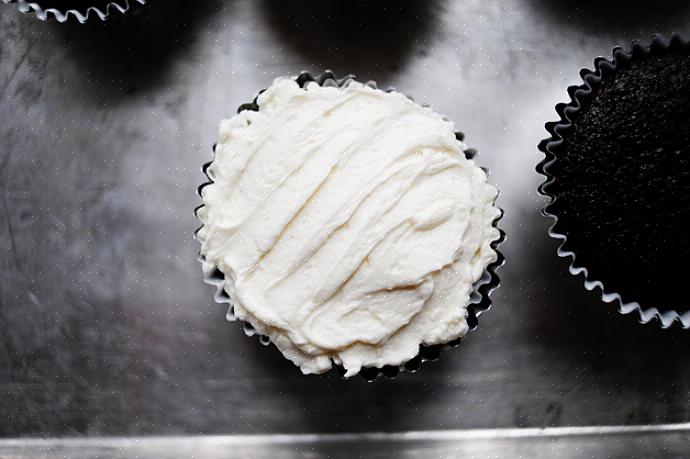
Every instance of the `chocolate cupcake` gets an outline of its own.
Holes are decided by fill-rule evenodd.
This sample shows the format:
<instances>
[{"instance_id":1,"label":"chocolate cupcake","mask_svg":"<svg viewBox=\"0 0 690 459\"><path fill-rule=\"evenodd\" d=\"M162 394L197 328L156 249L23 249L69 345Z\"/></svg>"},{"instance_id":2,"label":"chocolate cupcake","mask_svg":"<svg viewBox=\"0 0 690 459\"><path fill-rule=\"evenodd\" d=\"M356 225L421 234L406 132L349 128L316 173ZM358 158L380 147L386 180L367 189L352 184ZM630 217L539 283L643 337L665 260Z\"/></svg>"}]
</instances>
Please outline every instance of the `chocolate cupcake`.
<instances>
[{"instance_id":1,"label":"chocolate cupcake","mask_svg":"<svg viewBox=\"0 0 690 459\"><path fill-rule=\"evenodd\" d=\"M104 21L110 16L114 14L123 14L129 11L134 7L144 5L147 0L30 0L1 0L5 3L15 3L23 13L32 13L38 18L42 20L53 18L60 22L66 22L71 16L83 24L90 19L98 19Z\"/></svg>"},{"instance_id":2,"label":"chocolate cupcake","mask_svg":"<svg viewBox=\"0 0 690 459\"><path fill-rule=\"evenodd\" d=\"M304 373L322 373L336 366L348 377L361 373L368 380L382 374L392 376L402 368L415 369L422 360L437 357L442 347L455 344L476 324L476 316L488 306L488 294L499 282L493 271L503 260L495 249L503 235L495 226L502 212L493 205L498 191L487 183L486 173L464 154L473 154L456 135L453 123L395 91L379 91L373 83L363 84L350 77L338 80L329 72L316 79L307 74L278 80L252 103L241 106L238 115L222 123L213 161L203 169L211 181L200 188L203 204L196 213L204 225L195 233L202 246L200 256L207 282L217 286L217 299L231 303L229 318L245 321L247 332L260 334L265 344L271 342Z\"/></svg>"},{"instance_id":3,"label":"chocolate cupcake","mask_svg":"<svg viewBox=\"0 0 690 459\"><path fill-rule=\"evenodd\" d=\"M539 144L546 157L537 169L548 178L539 191L552 199L544 211L555 220L550 234L563 241L558 254L572 258L571 273L585 275L587 289L601 288L603 300L618 302L623 313L637 312L643 323L656 318L664 329L676 321L686 328L690 327L690 305L681 287L688 273L687 264L690 250L690 45L677 35L667 41L657 35L648 47L635 41L630 50L614 48L612 60L601 58L595 59L594 70L581 70L584 85L569 88L572 102L556 106L561 121L546 124L551 137Z\"/></svg>"}]
</instances>

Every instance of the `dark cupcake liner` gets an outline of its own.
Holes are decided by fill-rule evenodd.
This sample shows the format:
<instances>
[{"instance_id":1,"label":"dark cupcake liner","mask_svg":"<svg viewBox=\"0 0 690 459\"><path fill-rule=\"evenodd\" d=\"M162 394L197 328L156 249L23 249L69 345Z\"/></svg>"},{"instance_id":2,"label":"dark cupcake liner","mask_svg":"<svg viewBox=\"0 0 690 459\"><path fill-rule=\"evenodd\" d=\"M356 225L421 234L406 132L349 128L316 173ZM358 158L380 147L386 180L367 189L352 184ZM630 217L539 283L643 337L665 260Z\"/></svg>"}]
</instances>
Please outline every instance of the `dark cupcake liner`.
<instances>
[{"instance_id":1,"label":"dark cupcake liner","mask_svg":"<svg viewBox=\"0 0 690 459\"><path fill-rule=\"evenodd\" d=\"M490 294L500 285L500 280L496 272L499 267L503 265L505 258L497 248L505 239L505 232L498 227L498 223L503 215L503 210L499 209L501 214L493 221L493 225L500 233L498 238L491 243L491 247L497 253L497 260L488 266L479 280L474 284L469 303L467 320L470 331L475 330L478 326L478 317L491 308ZM421 344L417 356L399 366L363 367L359 373L366 381L372 381L381 377L393 378L401 372L415 373L420 367L422 363L439 359L442 350L456 347L461 343L462 337L448 343L429 346ZM227 321L237 321L230 298L224 289L225 278L223 273L204 259L200 253L199 260L202 265L204 282L215 287L214 300L219 304L230 304L226 316ZM305 71L293 79L302 87L312 83L327 87L344 87L357 79L352 75L348 75L342 78L337 78L331 71L327 71L315 77ZM244 322L245 333L249 336L258 335L260 342L264 345L270 345L270 337L258 334L249 323ZM214 182L207 172L213 160L203 165L202 171L208 180L198 188L198 194L200 198L204 187ZM257 99L263 90L257 94L252 102L241 105L238 109L238 113L245 110L259 111ZM463 152L468 159L472 159L477 153L476 149L469 148ZM335 364L333 365L342 376L345 372L343 368ZM463 141L464 133L457 132L456 137L459 141ZM193 211L199 219L198 212L203 207L203 203ZM364 84L373 88L377 87L375 82L371 81ZM201 227L194 232L196 238ZM387 92L394 91L390 88ZM215 155L215 144L213 149Z\"/></svg>"},{"instance_id":2,"label":"dark cupcake liner","mask_svg":"<svg viewBox=\"0 0 690 459\"><path fill-rule=\"evenodd\" d=\"M41 5L45 3L40 0L0 0L6 4L16 4L22 13L32 14L39 19L45 21L52 18L61 23L65 22L72 16L81 23L98 18L102 21L106 20L112 15L116 13L124 14L132 9L135 4L144 5L148 0L113 0L105 5L87 7L72 9L67 8L63 9L52 7L47 8Z\"/></svg>"},{"instance_id":3,"label":"dark cupcake liner","mask_svg":"<svg viewBox=\"0 0 690 459\"><path fill-rule=\"evenodd\" d=\"M546 156L537 166L536 171L547 178L538 188L539 193L550 199L541 212L553 221L548 232L551 237L561 242L557 250L558 257L570 259L569 271L573 276L583 275L586 290L600 290L602 301L606 303L616 303L621 314L632 314L637 316L640 323L645 324L657 320L659 325L665 329L676 323L686 329L690 328L690 311L674 310L660 310L655 307L646 308L637 302L625 302L619 293L608 290L601 281L591 277L586 267L578 265L576 254L569 246L566 234L560 229L558 217L549 210L558 196L550 191L557 178L548 170L558 160L554 150L563 140L562 134L570 127L573 117L590 98L601 82L602 75L615 73L619 66L627 66L631 61L651 55L662 55L674 50L686 49L690 44L678 35L674 34L668 39L655 34L650 44L646 45L638 41L633 41L628 51L618 46L612 50L612 59L597 57L594 61L594 70L582 69L580 75L584 83L578 86L572 86L567 89L571 99L569 103L560 103L555 107L560 121L546 123L545 127L551 137L541 141L538 147Z\"/></svg>"}]
</instances>

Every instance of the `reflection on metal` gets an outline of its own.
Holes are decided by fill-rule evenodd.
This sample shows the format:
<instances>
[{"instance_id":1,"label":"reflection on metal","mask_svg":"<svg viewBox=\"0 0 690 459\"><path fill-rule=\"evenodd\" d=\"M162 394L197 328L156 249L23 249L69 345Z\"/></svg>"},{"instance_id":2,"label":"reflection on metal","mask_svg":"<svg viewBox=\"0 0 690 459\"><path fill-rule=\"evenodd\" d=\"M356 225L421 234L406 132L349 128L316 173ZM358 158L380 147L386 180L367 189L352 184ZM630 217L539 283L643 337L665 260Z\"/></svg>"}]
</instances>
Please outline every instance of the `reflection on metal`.
<instances>
[{"instance_id":1,"label":"reflection on metal","mask_svg":"<svg viewBox=\"0 0 690 459\"><path fill-rule=\"evenodd\" d=\"M451 430L384 433L380 432L339 434L257 435L87 438L0 440L0 457L10 457L14 459L42 458L57 455L76 458L99 457L106 459L133 457L148 459L195 457L208 459L234 457L257 459L302 457L306 456L342 458L358 457L363 454L379 457L413 457L417 454L423 454L427 457L455 457L460 452L467 454L489 455L494 458L535 457L557 457L562 458L597 457L605 452L607 458L620 458L636 456L673 457L685 451L690 440L690 424L668 424L653 426L620 426Z\"/></svg>"}]
</instances>

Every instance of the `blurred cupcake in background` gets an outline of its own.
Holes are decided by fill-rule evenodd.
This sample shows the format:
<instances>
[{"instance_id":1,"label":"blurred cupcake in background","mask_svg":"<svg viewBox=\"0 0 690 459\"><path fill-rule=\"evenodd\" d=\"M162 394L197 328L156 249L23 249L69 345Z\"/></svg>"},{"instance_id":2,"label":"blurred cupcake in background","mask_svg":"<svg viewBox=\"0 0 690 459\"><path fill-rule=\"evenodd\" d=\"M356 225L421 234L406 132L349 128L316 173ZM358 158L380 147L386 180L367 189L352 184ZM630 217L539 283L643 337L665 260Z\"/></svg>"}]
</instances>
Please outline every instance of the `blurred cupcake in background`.
<instances>
[{"instance_id":1,"label":"blurred cupcake in background","mask_svg":"<svg viewBox=\"0 0 690 459\"><path fill-rule=\"evenodd\" d=\"M7 4L15 4L24 13L34 14L38 18L42 20L47 20L52 18L62 23L71 19L84 23L90 20L98 20L105 21L111 16L124 14L139 6L144 5L148 0L1 0Z\"/></svg>"},{"instance_id":2,"label":"blurred cupcake in background","mask_svg":"<svg viewBox=\"0 0 690 459\"><path fill-rule=\"evenodd\" d=\"M683 287L688 274L687 262L690 257L690 48L686 40L675 35L668 40L658 36L648 45L635 41L628 51L618 47L613 50L613 59L596 58L593 70L581 70L584 85L569 88L570 102L556 107L560 120L546 125L551 137L539 144L546 157L537 169L548 178L539 191L551 199L544 212L555 220L549 234L562 241L558 255L571 258L571 273L584 275L586 289L601 289L603 301L617 303L622 313L636 313L643 324L656 318L664 329L677 322L684 328L690 327L690 303Z\"/></svg>"},{"instance_id":3,"label":"blurred cupcake in background","mask_svg":"<svg viewBox=\"0 0 690 459\"><path fill-rule=\"evenodd\" d=\"M445 345L456 344L476 323L477 314L488 307L488 293L499 284L494 269L503 261L496 248L503 235L495 226L502 212L494 205L498 190L487 183L487 174L468 157L475 153L464 145L452 122L397 92L378 90L373 83L363 84L350 77L338 80L329 72L315 79L308 74L278 80L251 103L241 106L238 115L222 122L213 162L204 168L210 181L199 189L204 204L196 211L203 225L197 232L205 279L217 287L217 299L231 303L229 318L243 320L249 333L259 333L264 343L272 343L305 374L326 372L335 365L348 377L361 374L367 379L394 375L401 369L415 369L422 360L435 358Z\"/></svg>"}]
</instances>

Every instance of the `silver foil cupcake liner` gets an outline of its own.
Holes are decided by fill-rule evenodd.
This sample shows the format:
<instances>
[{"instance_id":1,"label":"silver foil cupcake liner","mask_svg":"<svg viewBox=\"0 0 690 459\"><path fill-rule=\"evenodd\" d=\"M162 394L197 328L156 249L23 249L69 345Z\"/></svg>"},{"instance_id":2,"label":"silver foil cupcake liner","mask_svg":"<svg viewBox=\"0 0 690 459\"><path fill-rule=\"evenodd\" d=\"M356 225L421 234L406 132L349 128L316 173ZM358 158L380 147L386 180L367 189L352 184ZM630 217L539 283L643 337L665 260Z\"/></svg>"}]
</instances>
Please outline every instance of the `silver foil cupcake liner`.
<instances>
[{"instance_id":1,"label":"silver foil cupcake liner","mask_svg":"<svg viewBox=\"0 0 690 459\"><path fill-rule=\"evenodd\" d=\"M478 327L478 318L491 307L490 294L500 285L500 280L496 272L498 268L504 264L505 258L497 248L505 239L505 232L497 226L503 215L503 209L500 214L493 222L493 226L499 231L499 237L490 244L497 254L497 260L488 266L479 280L474 284L468 307L467 321L471 332ZM400 366L363 367L359 373L366 381L372 381L381 377L394 378L401 372L415 373L424 362L438 360L444 349L457 347L463 338L459 338L446 344L432 345L420 345L418 355ZM204 282L215 287L214 299L217 303L229 305L226 315L227 321L237 321L229 295L224 290L225 277L223 273L204 259L200 253L199 260L202 265ZM311 83L326 87L344 87L356 79L352 74L338 79L330 70L314 77L306 71L293 78L302 88ZM243 321L245 333L249 336L258 335L260 343L267 346L271 343L270 338L255 331L251 324ZM212 160L202 166L202 171L208 180L198 187L197 193L201 198L203 188L213 182L207 172L213 162ZM238 113L247 110L259 111L257 99L263 90L251 102L243 104L238 108ZM472 159L477 153L476 149L468 148L464 152L468 159ZM464 134L458 131L455 137L460 141L464 141ZM342 376L345 372L341 366L333 365ZM203 203L193 211L199 219L198 212L203 207ZM364 83L373 88L378 88L374 81ZM196 238L201 227L194 232ZM387 93L395 90L388 88ZM215 144L213 149L215 155Z\"/></svg>"},{"instance_id":2,"label":"silver foil cupcake liner","mask_svg":"<svg viewBox=\"0 0 690 459\"><path fill-rule=\"evenodd\" d=\"M125 14L129 11L136 5L144 5L148 0L113 0L105 5L95 6L89 6L78 8L66 8L44 7L45 2L38 0L0 0L6 4L16 4L19 9L22 13L32 14L37 18L44 21L53 18L59 22L64 23L72 16L81 23L85 23L89 20L95 20L96 18L102 21L106 20L115 13Z\"/></svg>"},{"instance_id":3,"label":"silver foil cupcake liner","mask_svg":"<svg viewBox=\"0 0 690 459\"><path fill-rule=\"evenodd\" d=\"M583 275L585 289L590 291L598 289L601 293L602 302L616 304L620 313L637 315L640 323L646 324L658 319L658 325L665 329L677 323L685 329L690 328L690 311L674 310L660 310L655 307L647 308L637 302L625 302L619 293L608 290L602 281L592 278L586 267L578 265L577 255L569 246L566 234L560 229L558 217L549 210L557 196L550 191L550 187L558 179L548 170L558 160L554 150L563 140L561 133L568 129L574 116L591 96L602 80L602 74L615 73L620 65L626 65L635 59L644 56L667 53L669 50L687 48L690 43L674 33L669 40L654 34L652 41L647 45L634 40L628 50L619 46L613 47L612 58L598 57L594 60L594 69L580 69L580 75L584 84L568 87L568 93L571 99L569 103L560 103L555 107L560 120L546 123L545 127L551 137L541 141L537 147L544 153L545 157L536 167L537 172L546 177L538 189L539 193L550 200L542 209L543 215L553 220L547 234L560 242L557 252L559 257L570 259L569 272L575 276Z\"/></svg>"}]
</instances>

